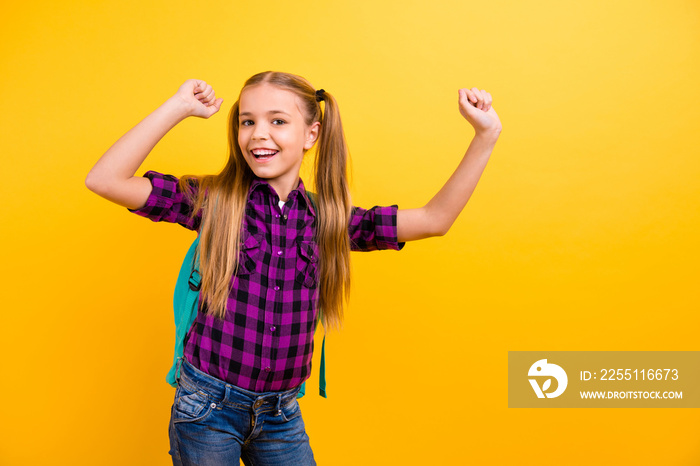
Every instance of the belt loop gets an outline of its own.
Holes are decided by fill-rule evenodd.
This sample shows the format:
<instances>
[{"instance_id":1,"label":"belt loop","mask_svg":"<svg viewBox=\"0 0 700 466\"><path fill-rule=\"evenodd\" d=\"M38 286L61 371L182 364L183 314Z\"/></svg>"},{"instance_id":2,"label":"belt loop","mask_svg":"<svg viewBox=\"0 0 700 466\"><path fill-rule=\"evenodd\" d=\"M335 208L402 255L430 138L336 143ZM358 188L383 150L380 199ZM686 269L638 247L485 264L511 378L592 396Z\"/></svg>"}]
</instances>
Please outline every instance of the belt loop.
<instances>
[{"instance_id":1,"label":"belt loop","mask_svg":"<svg viewBox=\"0 0 700 466\"><path fill-rule=\"evenodd\" d=\"M223 404L229 402L229 400L233 398L232 395L233 389L232 391L231 385L227 383L225 386L225 390L224 399L220 402Z\"/></svg>"},{"instance_id":2,"label":"belt loop","mask_svg":"<svg viewBox=\"0 0 700 466\"><path fill-rule=\"evenodd\" d=\"M278 416L282 414L281 407L280 409L282 395L278 393L277 398L278 398L277 402L276 411L276 416Z\"/></svg>"},{"instance_id":3,"label":"belt loop","mask_svg":"<svg viewBox=\"0 0 700 466\"><path fill-rule=\"evenodd\" d=\"M181 376L181 369L183 357L178 357L177 362L177 368L175 376L176 381L179 383L179 380Z\"/></svg>"}]
</instances>

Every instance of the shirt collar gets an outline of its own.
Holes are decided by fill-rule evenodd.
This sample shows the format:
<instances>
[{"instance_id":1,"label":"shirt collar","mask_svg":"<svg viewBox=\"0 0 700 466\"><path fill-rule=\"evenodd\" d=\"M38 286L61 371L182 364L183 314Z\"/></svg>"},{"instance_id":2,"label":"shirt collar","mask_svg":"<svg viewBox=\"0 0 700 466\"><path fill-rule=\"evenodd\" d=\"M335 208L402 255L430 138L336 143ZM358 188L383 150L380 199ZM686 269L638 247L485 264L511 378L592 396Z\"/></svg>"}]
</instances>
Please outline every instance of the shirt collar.
<instances>
[{"instance_id":1,"label":"shirt collar","mask_svg":"<svg viewBox=\"0 0 700 466\"><path fill-rule=\"evenodd\" d=\"M302 179L299 177L299 182L297 188L293 190L289 193L288 201L291 196L296 192L300 193L302 198L306 204L312 215L312 216L316 217L316 213L312 203L310 200ZM275 192L273 187L264 179L256 176L255 175L249 190L249 198L251 193L257 189L266 186L269 193Z\"/></svg>"}]
</instances>

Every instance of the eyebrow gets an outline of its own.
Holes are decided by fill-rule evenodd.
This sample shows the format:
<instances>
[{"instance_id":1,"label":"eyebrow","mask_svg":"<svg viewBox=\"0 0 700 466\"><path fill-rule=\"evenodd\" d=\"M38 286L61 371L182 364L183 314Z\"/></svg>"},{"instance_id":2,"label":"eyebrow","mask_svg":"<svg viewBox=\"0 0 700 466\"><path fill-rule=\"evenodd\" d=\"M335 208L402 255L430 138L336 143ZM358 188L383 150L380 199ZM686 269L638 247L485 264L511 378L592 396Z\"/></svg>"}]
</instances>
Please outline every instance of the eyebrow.
<instances>
[{"instance_id":1,"label":"eyebrow","mask_svg":"<svg viewBox=\"0 0 700 466\"><path fill-rule=\"evenodd\" d=\"M290 114L284 111L280 110L271 110L266 113L271 114L279 114L277 113L284 114L290 116L292 116ZM253 114L250 112L242 112L244 113L240 113L239 116L248 116Z\"/></svg>"}]
</instances>

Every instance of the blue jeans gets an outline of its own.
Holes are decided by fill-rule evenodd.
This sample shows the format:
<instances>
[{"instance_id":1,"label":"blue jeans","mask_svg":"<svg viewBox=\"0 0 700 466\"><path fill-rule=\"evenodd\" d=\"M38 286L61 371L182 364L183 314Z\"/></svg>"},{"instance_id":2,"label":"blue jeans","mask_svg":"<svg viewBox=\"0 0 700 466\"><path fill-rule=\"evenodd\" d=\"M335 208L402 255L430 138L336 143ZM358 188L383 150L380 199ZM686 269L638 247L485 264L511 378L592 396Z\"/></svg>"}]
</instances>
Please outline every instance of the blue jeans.
<instances>
[{"instance_id":1,"label":"blue jeans","mask_svg":"<svg viewBox=\"0 0 700 466\"><path fill-rule=\"evenodd\" d=\"M281 392L256 393L228 384L197 369L183 358L169 424L170 452L174 465L193 465L208 466L239 465L241 458L246 466L306 465L316 465L296 397L300 387Z\"/></svg>"}]
</instances>

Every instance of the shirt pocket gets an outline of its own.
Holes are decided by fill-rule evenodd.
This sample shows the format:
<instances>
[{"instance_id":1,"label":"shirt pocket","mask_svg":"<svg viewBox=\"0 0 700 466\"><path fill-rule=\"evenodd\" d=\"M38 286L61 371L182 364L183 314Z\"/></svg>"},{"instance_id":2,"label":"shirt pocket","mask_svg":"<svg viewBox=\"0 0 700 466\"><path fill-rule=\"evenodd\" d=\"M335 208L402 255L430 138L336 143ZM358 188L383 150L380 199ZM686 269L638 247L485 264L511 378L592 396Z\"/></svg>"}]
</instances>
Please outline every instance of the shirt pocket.
<instances>
[{"instance_id":1,"label":"shirt pocket","mask_svg":"<svg viewBox=\"0 0 700 466\"><path fill-rule=\"evenodd\" d=\"M296 281L309 288L316 288L318 281L318 266L319 256L317 243L313 241L309 241L297 240L298 254L296 264Z\"/></svg>"},{"instance_id":2,"label":"shirt pocket","mask_svg":"<svg viewBox=\"0 0 700 466\"><path fill-rule=\"evenodd\" d=\"M256 271L262 243L262 234L252 234L245 232L243 240L240 245L240 249L238 269L237 275L241 276L253 274Z\"/></svg>"}]
</instances>

